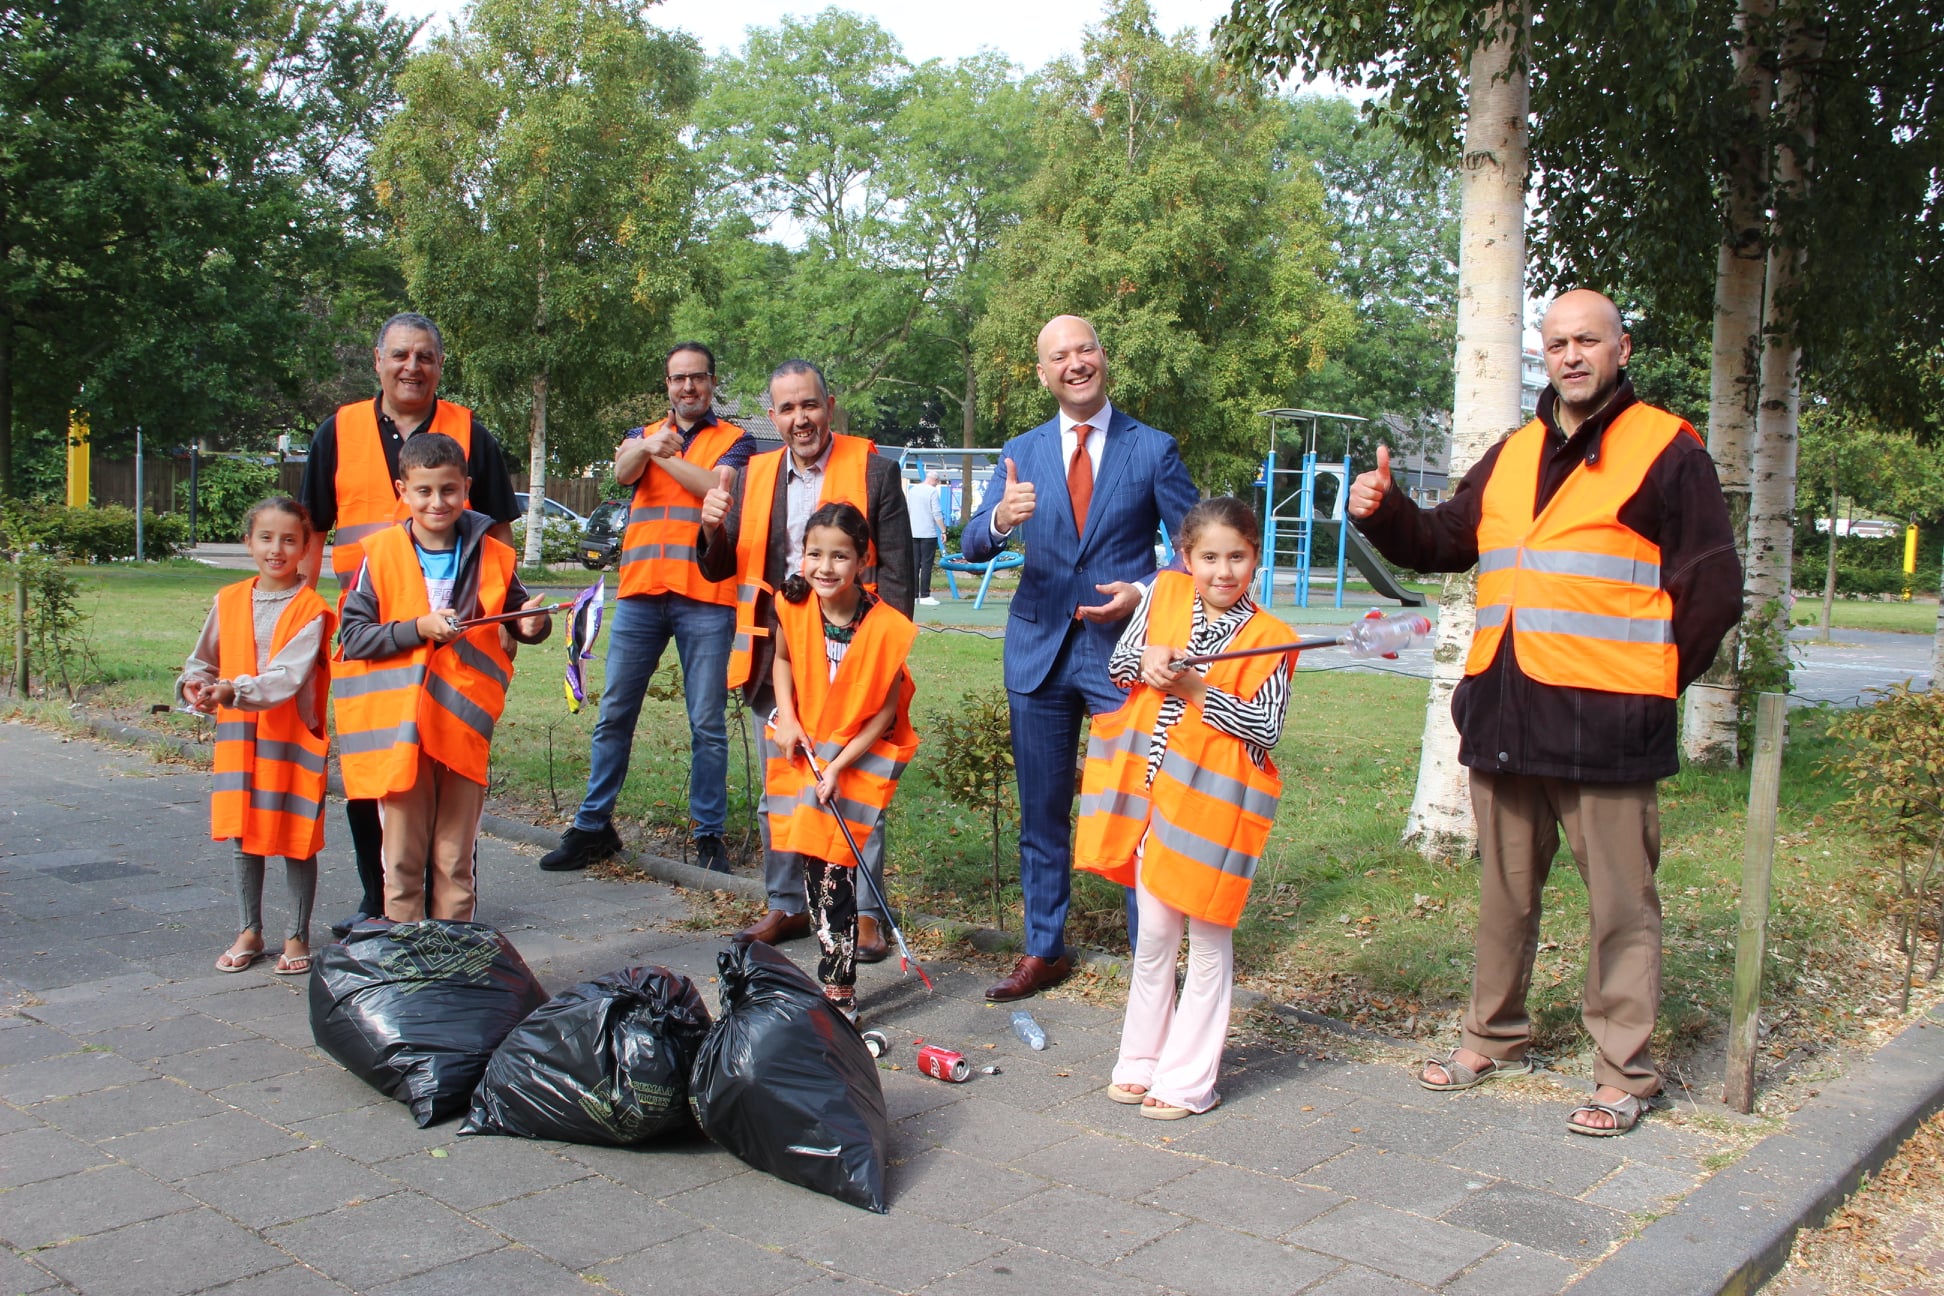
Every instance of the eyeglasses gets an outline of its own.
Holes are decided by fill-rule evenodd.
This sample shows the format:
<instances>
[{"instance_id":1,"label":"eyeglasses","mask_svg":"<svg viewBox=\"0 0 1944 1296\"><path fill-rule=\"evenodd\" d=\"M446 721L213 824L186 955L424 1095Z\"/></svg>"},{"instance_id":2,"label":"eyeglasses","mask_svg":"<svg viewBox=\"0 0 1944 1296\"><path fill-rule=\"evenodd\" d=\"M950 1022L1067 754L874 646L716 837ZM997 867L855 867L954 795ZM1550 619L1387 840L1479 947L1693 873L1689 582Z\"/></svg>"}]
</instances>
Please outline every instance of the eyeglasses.
<instances>
[{"instance_id":1,"label":"eyeglasses","mask_svg":"<svg viewBox=\"0 0 1944 1296\"><path fill-rule=\"evenodd\" d=\"M666 379L667 385L673 387L685 385L692 382L699 385L712 380L714 375L711 371L696 372L675 374L669 374Z\"/></svg>"}]
</instances>

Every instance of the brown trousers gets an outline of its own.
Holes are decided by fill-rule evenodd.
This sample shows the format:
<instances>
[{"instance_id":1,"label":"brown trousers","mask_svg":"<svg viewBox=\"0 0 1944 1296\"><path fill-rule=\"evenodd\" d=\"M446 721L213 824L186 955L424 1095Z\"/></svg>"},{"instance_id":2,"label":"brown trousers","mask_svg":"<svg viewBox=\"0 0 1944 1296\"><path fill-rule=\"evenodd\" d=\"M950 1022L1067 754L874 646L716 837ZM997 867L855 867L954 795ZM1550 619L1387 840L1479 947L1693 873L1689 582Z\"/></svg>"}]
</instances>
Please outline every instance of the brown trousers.
<instances>
[{"instance_id":1,"label":"brown trousers","mask_svg":"<svg viewBox=\"0 0 1944 1296\"><path fill-rule=\"evenodd\" d=\"M1661 1082L1649 1052L1661 990L1661 909L1654 879L1661 847L1656 783L1610 784L1473 772L1471 794L1479 832L1481 890L1472 999L1463 1023L1463 1047L1499 1060L1518 1060L1531 1040L1531 1024L1526 1005L1539 936L1543 892L1562 829L1587 889L1591 930L1581 1020L1596 1045L1595 1080L1643 1098L1658 1092Z\"/></svg>"},{"instance_id":2,"label":"brown trousers","mask_svg":"<svg viewBox=\"0 0 1944 1296\"><path fill-rule=\"evenodd\" d=\"M379 800L385 876L385 916L396 922L412 922L428 917L471 922L475 908L474 850L486 789L420 752L416 780L410 789Z\"/></svg>"}]
</instances>

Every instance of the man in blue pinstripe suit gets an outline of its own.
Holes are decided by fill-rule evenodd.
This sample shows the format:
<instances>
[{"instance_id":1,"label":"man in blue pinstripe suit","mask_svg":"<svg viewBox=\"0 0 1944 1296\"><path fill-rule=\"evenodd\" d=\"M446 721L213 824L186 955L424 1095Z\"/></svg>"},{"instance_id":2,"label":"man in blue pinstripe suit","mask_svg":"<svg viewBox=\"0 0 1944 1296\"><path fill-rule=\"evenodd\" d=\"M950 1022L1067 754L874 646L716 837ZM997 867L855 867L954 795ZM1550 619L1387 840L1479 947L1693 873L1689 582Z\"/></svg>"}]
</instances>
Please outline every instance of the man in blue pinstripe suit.
<instances>
[{"instance_id":1,"label":"man in blue pinstripe suit","mask_svg":"<svg viewBox=\"0 0 1944 1296\"><path fill-rule=\"evenodd\" d=\"M1071 970L1063 939L1070 894L1071 820L1079 740L1089 715L1117 709L1124 696L1109 680L1108 658L1145 582L1154 575L1157 529L1165 523L1171 536L1198 496L1172 437L1113 409L1107 397L1108 364L1093 326L1077 316L1059 316L1038 335L1038 377L1060 405L1057 417L1006 443L1002 473L995 474L962 537L968 559L987 560L1016 536L1026 548L1021 584L1011 604L1004 645L1004 677L1010 700L1012 742L1021 807L1020 872L1026 919L1026 951L1009 975L986 992L993 1002L1025 998L1064 980Z\"/></svg>"}]
</instances>

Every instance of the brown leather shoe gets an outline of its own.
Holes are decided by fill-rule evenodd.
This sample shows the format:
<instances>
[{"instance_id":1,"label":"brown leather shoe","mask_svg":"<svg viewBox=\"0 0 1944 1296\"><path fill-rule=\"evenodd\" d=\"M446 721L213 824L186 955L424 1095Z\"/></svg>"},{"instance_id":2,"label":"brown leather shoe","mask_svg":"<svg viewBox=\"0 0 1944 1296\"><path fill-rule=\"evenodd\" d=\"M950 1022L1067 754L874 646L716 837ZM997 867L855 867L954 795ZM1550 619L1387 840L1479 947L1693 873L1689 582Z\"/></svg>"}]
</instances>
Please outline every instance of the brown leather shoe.
<instances>
[{"instance_id":1,"label":"brown leather shoe","mask_svg":"<svg viewBox=\"0 0 1944 1296\"><path fill-rule=\"evenodd\" d=\"M888 957L889 947L875 918L860 914L858 921L858 936L854 956L857 962L875 964L883 961Z\"/></svg>"},{"instance_id":2,"label":"brown leather shoe","mask_svg":"<svg viewBox=\"0 0 1944 1296\"><path fill-rule=\"evenodd\" d=\"M1070 957L1063 955L1054 961L1029 955L1021 957L1007 976L985 992L986 999L995 1002L1006 1002L1026 998L1059 984L1070 975L1072 968Z\"/></svg>"},{"instance_id":3,"label":"brown leather shoe","mask_svg":"<svg viewBox=\"0 0 1944 1296\"><path fill-rule=\"evenodd\" d=\"M772 909L768 911L762 920L737 934L738 940L759 941L771 946L810 935L810 920L807 912L794 914Z\"/></svg>"}]
</instances>

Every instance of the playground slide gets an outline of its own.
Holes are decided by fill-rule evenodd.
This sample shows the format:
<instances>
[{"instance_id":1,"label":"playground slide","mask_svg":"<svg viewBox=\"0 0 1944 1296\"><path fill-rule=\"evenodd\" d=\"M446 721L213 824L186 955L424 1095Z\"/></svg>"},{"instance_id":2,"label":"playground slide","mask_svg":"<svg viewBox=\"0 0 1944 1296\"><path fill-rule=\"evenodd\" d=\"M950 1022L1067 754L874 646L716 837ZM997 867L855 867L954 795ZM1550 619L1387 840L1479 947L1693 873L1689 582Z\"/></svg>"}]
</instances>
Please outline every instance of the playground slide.
<instances>
[{"instance_id":1,"label":"playground slide","mask_svg":"<svg viewBox=\"0 0 1944 1296\"><path fill-rule=\"evenodd\" d=\"M1347 528L1349 540L1348 559L1380 595L1397 601L1404 606L1424 606L1426 601L1425 597L1403 586L1387 563L1353 525ZM1318 554L1333 554L1335 547L1327 542L1335 538L1327 534L1340 523L1320 521L1316 525L1318 542L1316 550Z\"/></svg>"}]
</instances>

